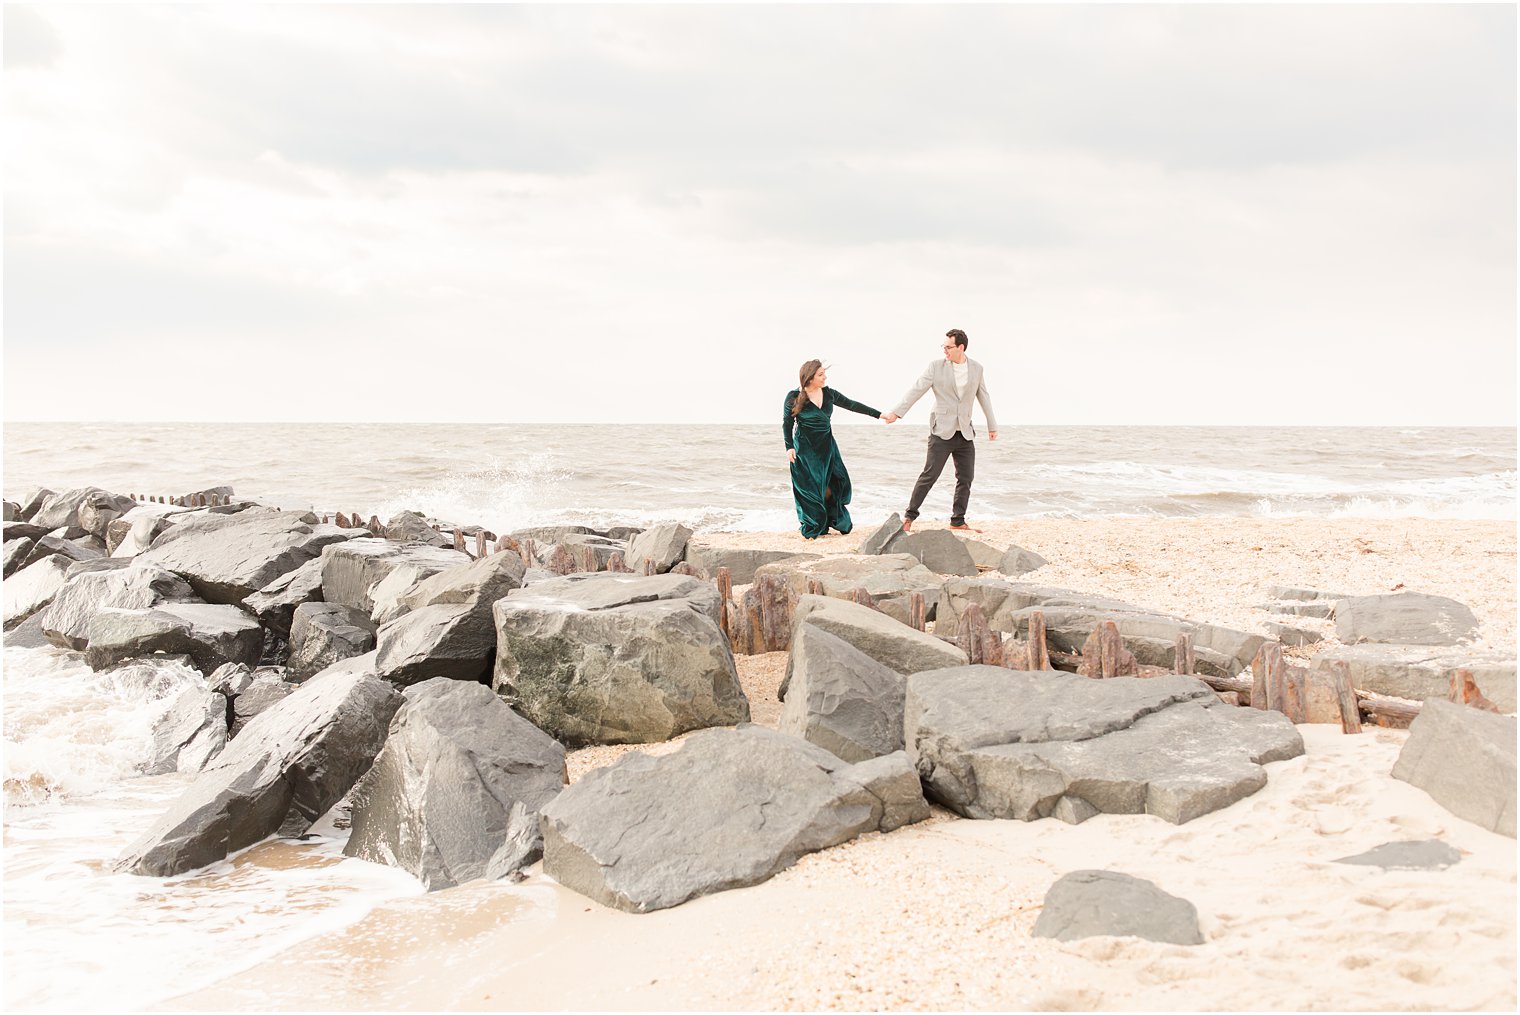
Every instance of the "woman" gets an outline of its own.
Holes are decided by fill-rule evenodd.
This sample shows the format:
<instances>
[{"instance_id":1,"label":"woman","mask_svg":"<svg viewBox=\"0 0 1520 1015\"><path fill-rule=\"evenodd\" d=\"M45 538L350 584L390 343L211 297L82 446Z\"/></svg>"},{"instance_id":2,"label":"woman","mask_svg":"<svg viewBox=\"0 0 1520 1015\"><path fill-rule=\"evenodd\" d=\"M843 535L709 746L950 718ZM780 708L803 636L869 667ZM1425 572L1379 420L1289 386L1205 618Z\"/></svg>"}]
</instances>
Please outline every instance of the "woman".
<instances>
[{"instance_id":1,"label":"woman","mask_svg":"<svg viewBox=\"0 0 1520 1015\"><path fill-rule=\"evenodd\" d=\"M802 535L810 540L825 535L831 527L844 535L851 531L852 523L847 507L851 499L851 483L831 430L831 415L836 406L877 418L883 416L878 410L852 400L825 385L827 377L821 361L814 359L803 364L799 372L799 388L789 392L784 403L783 434L789 461L796 509Z\"/></svg>"}]
</instances>

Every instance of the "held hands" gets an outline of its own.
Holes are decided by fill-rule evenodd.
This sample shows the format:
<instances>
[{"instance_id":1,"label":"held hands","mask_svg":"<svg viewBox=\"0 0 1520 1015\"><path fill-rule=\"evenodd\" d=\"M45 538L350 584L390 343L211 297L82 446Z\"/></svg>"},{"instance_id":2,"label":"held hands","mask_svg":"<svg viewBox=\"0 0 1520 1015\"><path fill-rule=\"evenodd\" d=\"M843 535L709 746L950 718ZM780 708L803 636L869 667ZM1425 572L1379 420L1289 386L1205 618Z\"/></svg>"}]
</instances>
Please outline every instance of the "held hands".
<instances>
[{"instance_id":1,"label":"held hands","mask_svg":"<svg viewBox=\"0 0 1520 1015\"><path fill-rule=\"evenodd\" d=\"M884 423L889 424L893 423L899 419L900 417L893 413L888 413L884 414L880 417Z\"/></svg>"}]
</instances>

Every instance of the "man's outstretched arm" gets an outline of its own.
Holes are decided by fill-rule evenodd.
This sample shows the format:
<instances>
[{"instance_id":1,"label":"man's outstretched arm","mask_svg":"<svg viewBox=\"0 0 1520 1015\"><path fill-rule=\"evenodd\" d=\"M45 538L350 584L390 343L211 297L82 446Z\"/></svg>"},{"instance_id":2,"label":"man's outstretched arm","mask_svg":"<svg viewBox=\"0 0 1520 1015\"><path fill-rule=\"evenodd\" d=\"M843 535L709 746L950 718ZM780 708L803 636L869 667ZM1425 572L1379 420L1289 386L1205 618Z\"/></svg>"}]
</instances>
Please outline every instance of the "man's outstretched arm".
<instances>
[{"instance_id":1,"label":"man's outstretched arm","mask_svg":"<svg viewBox=\"0 0 1520 1015\"><path fill-rule=\"evenodd\" d=\"M935 363L931 363L900 402L888 415L892 417L891 421L901 417L933 386Z\"/></svg>"}]
</instances>

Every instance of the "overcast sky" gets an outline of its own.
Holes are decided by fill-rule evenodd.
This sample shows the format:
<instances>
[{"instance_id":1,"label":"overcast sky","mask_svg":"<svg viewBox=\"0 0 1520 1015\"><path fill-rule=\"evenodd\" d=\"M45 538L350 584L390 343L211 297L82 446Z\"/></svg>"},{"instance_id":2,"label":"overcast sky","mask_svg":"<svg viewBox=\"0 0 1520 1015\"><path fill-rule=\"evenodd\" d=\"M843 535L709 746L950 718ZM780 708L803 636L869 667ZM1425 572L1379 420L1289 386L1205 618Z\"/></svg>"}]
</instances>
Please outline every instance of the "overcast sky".
<instances>
[{"instance_id":1,"label":"overcast sky","mask_svg":"<svg viewBox=\"0 0 1520 1015\"><path fill-rule=\"evenodd\" d=\"M1516 405L1516 26L1513 6L1228 6L106 7L6 6L4 13L4 418L55 419L772 422L802 360L825 358L835 388L886 410L959 326L985 368L1001 423L1514 424Z\"/></svg>"}]
</instances>

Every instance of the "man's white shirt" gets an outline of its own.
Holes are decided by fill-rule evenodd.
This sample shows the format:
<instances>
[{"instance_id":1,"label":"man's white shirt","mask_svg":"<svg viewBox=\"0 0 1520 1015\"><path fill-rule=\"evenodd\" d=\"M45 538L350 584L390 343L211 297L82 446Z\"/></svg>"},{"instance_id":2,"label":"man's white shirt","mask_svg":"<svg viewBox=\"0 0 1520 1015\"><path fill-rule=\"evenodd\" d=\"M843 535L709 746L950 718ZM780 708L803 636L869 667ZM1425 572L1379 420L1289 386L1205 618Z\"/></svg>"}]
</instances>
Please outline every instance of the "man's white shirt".
<instances>
[{"instance_id":1,"label":"man's white shirt","mask_svg":"<svg viewBox=\"0 0 1520 1015\"><path fill-rule=\"evenodd\" d=\"M963 396L968 382L968 363L964 360L959 363L952 363L954 374L954 381L958 397Z\"/></svg>"}]
</instances>

